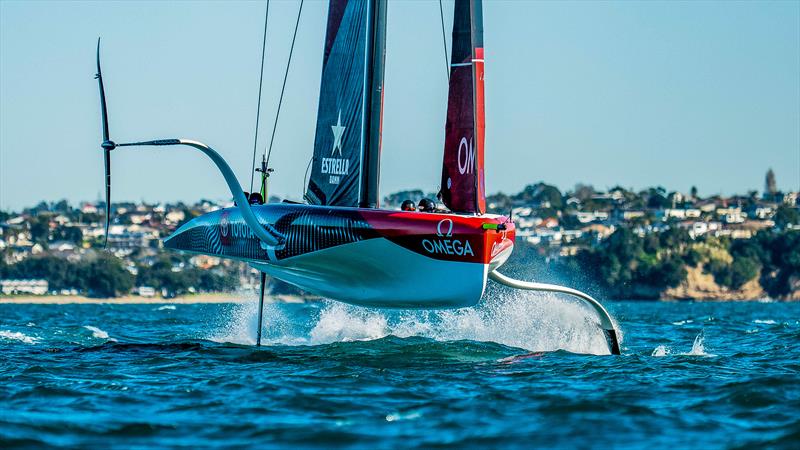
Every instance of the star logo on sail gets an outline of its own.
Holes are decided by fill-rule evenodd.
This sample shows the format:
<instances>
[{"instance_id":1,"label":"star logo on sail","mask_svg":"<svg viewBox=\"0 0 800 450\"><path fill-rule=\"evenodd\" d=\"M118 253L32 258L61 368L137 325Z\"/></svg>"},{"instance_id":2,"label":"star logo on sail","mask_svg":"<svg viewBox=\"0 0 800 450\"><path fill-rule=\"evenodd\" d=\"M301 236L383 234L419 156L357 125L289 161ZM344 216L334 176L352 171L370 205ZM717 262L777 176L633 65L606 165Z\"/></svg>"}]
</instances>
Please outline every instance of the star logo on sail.
<instances>
[{"instance_id":1,"label":"star logo on sail","mask_svg":"<svg viewBox=\"0 0 800 450\"><path fill-rule=\"evenodd\" d=\"M341 182L341 177L349 175L350 158L343 158L342 145L342 140L346 127L341 124L341 110L339 110L336 125L331 126L334 140L330 157L326 158L322 158L321 165L321 173L329 175L328 180L328 184L337 185Z\"/></svg>"},{"instance_id":2,"label":"star logo on sail","mask_svg":"<svg viewBox=\"0 0 800 450\"><path fill-rule=\"evenodd\" d=\"M334 139L333 147L331 155L333 156L338 150L339 156L342 156L342 140L344 132L346 127L342 126L341 121L341 109L338 114L337 123L336 125L331 126Z\"/></svg>"}]
</instances>

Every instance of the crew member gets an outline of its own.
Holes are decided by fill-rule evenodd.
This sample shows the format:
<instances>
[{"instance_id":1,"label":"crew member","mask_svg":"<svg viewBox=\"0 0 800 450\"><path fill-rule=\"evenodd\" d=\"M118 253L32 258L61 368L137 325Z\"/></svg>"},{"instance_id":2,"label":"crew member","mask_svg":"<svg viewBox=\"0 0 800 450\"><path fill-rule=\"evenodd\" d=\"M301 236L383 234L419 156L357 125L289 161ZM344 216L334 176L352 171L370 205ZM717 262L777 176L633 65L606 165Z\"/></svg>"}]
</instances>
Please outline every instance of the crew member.
<instances>
[{"instance_id":1,"label":"crew member","mask_svg":"<svg viewBox=\"0 0 800 450\"><path fill-rule=\"evenodd\" d=\"M406 200L402 202L401 206L401 210L404 211L416 211L416 207L413 201L411 200Z\"/></svg>"},{"instance_id":2,"label":"crew member","mask_svg":"<svg viewBox=\"0 0 800 450\"><path fill-rule=\"evenodd\" d=\"M249 196L248 200L250 205L261 205L264 203L263 198L259 192L254 192L249 195Z\"/></svg>"},{"instance_id":3,"label":"crew member","mask_svg":"<svg viewBox=\"0 0 800 450\"><path fill-rule=\"evenodd\" d=\"M436 203L428 198L424 198L419 201L418 206L418 210L421 212L435 212L436 210Z\"/></svg>"}]
</instances>

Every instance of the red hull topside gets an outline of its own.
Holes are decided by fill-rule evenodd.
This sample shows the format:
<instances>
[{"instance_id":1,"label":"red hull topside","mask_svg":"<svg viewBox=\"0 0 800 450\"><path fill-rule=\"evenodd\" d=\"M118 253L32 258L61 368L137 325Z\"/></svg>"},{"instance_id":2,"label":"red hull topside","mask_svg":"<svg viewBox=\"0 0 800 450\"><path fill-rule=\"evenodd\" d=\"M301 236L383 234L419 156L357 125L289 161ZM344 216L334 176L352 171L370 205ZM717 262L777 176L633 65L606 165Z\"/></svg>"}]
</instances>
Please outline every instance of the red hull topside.
<instances>
[{"instance_id":1,"label":"red hull topside","mask_svg":"<svg viewBox=\"0 0 800 450\"><path fill-rule=\"evenodd\" d=\"M514 224L507 217L495 215L465 215L446 213L411 212L375 209L358 209L359 214L366 220L373 229L387 239L405 248L435 259L488 264L505 251L513 248L515 233Z\"/></svg>"}]
</instances>

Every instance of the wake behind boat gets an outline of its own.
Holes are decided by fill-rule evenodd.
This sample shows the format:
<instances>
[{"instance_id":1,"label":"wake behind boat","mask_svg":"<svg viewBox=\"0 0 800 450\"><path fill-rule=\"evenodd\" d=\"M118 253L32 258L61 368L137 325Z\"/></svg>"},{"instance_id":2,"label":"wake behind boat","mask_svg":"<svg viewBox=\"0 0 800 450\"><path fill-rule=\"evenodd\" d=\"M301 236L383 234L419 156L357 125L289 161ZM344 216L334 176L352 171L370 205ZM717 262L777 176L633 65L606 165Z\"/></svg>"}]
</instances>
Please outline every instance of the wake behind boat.
<instances>
[{"instance_id":1,"label":"wake behind boat","mask_svg":"<svg viewBox=\"0 0 800 450\"><path fill-rule=\"evenodd\" d=\"M230 167L215 150L199 142L180 138L117 144L110 140L98 41L97 74L100 90L106 177L106 229L110 220L110 152L118 147L188 145L208 155L222 173L237 205L195 218L164 241L167 248L240 260L261 271L261 302L262 308L266 273L316 295L356 305L386 308L457 308L475 305L484 293L487 278L513 288L567 293L585 301L598 315L612 354L619 354L619 343L612 319L600 303L582 292L559 286L513 280L496 271L512 253L515 231L511 218L486 213L484 173L484 56L481 0L459 0L455 2L445 142L439 197L445 208L432 207L429 199L421 210L398 211L379 209L379 189L387 0L330 0L329 4L315 142L304 203L263 204L270 172L268 151L261 165L261 193L246 195ZM424 278L424 290L413 282Z\"/></svg>"}]
</instances>

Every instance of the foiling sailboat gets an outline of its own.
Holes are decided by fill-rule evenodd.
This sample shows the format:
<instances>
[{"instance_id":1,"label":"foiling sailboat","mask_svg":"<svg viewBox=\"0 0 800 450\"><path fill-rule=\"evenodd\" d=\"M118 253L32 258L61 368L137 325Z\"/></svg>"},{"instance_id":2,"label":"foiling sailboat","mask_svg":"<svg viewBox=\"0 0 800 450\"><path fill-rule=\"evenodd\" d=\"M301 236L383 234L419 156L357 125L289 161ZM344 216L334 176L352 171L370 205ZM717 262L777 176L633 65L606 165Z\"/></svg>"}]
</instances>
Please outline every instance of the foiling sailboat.
<instances>
[{"instance_id":1,"label":"foiling sailboat","mask_svg":"<svg viewBox=\"0 0 800 450\"><path fill-rule=\"evenodd\" d=\"M329 0L321 85L311 171L303 203L265 203L248 198L229 165L216 151L201 142L184 139L165 139L117 144L110 140L98 40L96 77L100 88L106 191L106 235L110 218L110 152L118 147L186 145L205 153L221 172L237 205L206 214L187 222L163 242L166 248L244 261L261 272L261 304L263 308L265 273L322 297L355 305L382 308L463 308L479 303L489 279L512 288L566 293L585 301L597 313L612 354L620 354L618 338L611 317L599 302L579 291L560 286L514 280L497 272L514 250L515 227L510 217L486 213L484 174L484 58L481 0L455 0L448 98L440 197L447 210L417 211L379 209L379 185L384 78L387 0ZM262 164L262 196L271 169ZM426 280L422 290L414 280ZM261 322L257 341L260 345Z\"/></svg>"}]
</instances>

